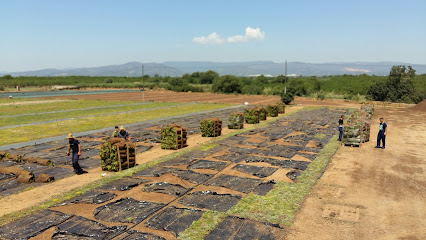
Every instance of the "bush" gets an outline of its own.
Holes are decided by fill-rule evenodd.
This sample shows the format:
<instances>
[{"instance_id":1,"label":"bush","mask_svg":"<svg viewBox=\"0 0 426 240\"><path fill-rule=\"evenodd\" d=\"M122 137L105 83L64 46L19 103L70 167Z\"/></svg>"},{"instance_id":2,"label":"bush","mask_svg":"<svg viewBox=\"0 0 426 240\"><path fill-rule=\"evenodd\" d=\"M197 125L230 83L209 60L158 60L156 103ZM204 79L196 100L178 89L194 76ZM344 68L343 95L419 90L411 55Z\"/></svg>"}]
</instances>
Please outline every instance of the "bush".
<instances>
[{"instance_id":1,"label":"bush","mask_svg":"<svg viewBox=\"0 0 426 240\"><path fill-rule=\"evenodd\" d=\"M106 80L105 83L113 83L113 79L111 78L110 78Z\"/></svg>"},{"instance_id":2,"label":"bush","mask_svg":"<svg viewBox=\"0 0 426 240\"><path fill-rule=\"evenodd\" d=\"M214 80L212 87L212 91L218 93L241 93L242 84L241 83L241 79L235 76L231 75L226 75L221 77Z\"/></svg>"},{"instance_id":3,"label":"bush","mask_svg":"<svg viewBox=\"0 0 426 240\"><path fill-rule=\"evenodd\" d=\"M243 94L254 95L261 95L263 91L264 88L262 86L256 85L247 85L242 88L242 92Z\"/></svg>"},{"instance_id":4,"label":"bush","mask_svg":"<svg viewBox=\"0 0 426 240\"><path fill-rule=\"evenodd\" d=\"M292 91L291 90L290 88L285 94L284 90L281 95L281 101L287 105L291 103L294 99L294 95Z\"/></svg>"},{"instance_id":5,"label":"bush","mask_svg":"<svg viewBox=\"0 0 426 240\"><path fill-rule=\"evenodd\" d=\"M0 85L0 91L4 91L5 87L4 89L4 86Z\"/></svg>"}]
</instances>

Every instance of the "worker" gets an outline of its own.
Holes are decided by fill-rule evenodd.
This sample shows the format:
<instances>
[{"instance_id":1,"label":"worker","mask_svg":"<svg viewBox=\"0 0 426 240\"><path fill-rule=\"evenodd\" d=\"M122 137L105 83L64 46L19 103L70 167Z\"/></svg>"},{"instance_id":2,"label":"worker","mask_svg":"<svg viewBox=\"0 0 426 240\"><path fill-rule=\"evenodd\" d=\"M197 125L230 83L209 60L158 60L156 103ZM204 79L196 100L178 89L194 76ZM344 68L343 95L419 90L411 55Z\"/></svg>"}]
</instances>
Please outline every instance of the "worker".
<instances>
[{"instance_id":1,"label":"worker","mask_svg":"<svg viewBox=\"0 0 426 240\"><path fill-rule=\"evenodd\" d=\"M387 125L385 121L384 123L384 118L382 117L378 120L380 120L379 130L377 140L377 144L376 148L380 148L385 149L385 140L387 133ZM381 144L382 141L382 147L380 146Z\"/></svg>"},{"instance_id":2,"label":"worker","mask_svg":"<svg viewBox=\"0 0 426 240\"><path fill-rule=\"evenodd\" d=\"M67 139L68 137L69 143L69 148L67 154L69 157L71 149L72 151L72 163L74 170L75 173L79 175L86 173L88 172L86 171L84 171L80 166L78 162L81 155L81 146L78 140L73 137L72 133L69 133Z\"/></svg>"},{"instance_id":3,"label":"worker","mask_svg":"<svg viewBox=\"0 0 426 240\"><path fill-rule=\"evenodd\" d=\"M339 132L339 136L338 141L342 141L343 132L344 116L345 115L341 115L341 119L340 117L338 124L339 122L339 128L338 126Z\"/></svg>"},{"instance_id":4,"label":"worker","mask_svg":"<svg viewBox=\"0 0 426 240\"><path fill-rule=\"evenodd\" d=\"M130 141L130 137L128 132L126 132L124 126L122 126L121 125L120 130L118 133L118 137L125 139L126 141Z\"/></svg>"},{"instance_id":5,"label":"worker","mask_svg":"<svg viewBox=\"0 0 426 240\"><path fill-rule=\"evenodd\" d=\"M115 126L115 128L114 132L113 132L111 137L116 138L118 137L119 127L117 126Z\"/></svg>"}]
</instances>

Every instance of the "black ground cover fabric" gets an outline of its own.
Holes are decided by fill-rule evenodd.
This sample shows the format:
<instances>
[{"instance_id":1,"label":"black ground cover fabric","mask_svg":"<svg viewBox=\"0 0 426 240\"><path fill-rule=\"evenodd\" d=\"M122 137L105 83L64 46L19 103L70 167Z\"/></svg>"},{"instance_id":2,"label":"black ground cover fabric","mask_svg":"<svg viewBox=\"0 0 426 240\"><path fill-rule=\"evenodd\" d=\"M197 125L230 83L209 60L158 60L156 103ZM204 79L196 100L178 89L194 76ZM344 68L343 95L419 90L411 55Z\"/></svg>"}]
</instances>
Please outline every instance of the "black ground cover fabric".
<instances>
[{"instance_id":1,"label":"black ground cover fabric","mask_svg":"<svg viewBox=\"0 0 426 240\"><path fill-rule=\"evenodd\" d=\"M272 175L274 172L278 170L278 168L268 167L261 167L248 165L240 164L235 165L232 169L245 173L250 174L257 177L262 178Z\"/></svg>"},{"instance_id":2,"label":"black ground cover fabric","mask_svg":"<svg viewBox=\"0 0 426 240\"><path fill-rule=\"evenodd\" d=\"M88 239L94 239L98 240L107 239L111 239L120 234L124 232L127 228L127 226L118 226L108 227L98 222L79 216L75 216L67 221L57 226L53 235L51 239L69 239L73 240Z\"/></svg>"},{"instance_id":3,"label":"black ground cover fabric","mask_svg":"<svg viewBox=\"0 0 426 240\"><path fill-rule=\"evenodd\" d=\"M95 218L103 221L112 222L132 223L136 224L142 221L152 214L160 209L165 206L165 204L149 202L145 201L139 201L132 198L123 198L118 200L99 207L95 209L94 214Z\"/></svg>"},{"instance_id":4,"label":"black ground cover fabric","mask_svg":"<svg viewBox=\"0 0 426 240\"><path fill-rule=\"evenodd\" d=\"M43 232L51 227L56 226L62 223L71 218L71 215L65 214L60 212L49 210L44 210L35 214L10 223L0 227L0 238L11 239L28 239L37 235Z\"/></svg>"},{"instance_id":5,"label":"black ground cover fabric","mask_svg":"<svg viewBox=\"0 0 426 240\"><path fill-rule=\"evenodd\" d=\"M151 192L162 193L167 194L173 196L180 196L186 193L189 189L184 187L181 185L177 184L173 184L166 182L159 182L157 183L147 184L143 187L143 191L147 192Z\"/></svg>"},{"instance_id":6,"label":"black ground cover fabric","mask_svg":"<svg viewBox=\"0 0 426 240\"><path fill-rule=\"evenodd\" d=\"M136 178L128 177L124 177L120 179L119 179L97 188L98 190L111 191L124 191L132 189L133 187L137 187L140 184L149 182L150 180Z\"/></svg>"},{"instance_id":7,"label":"black ground cover fabric","mask_svg":"<svg viewBox=\"0 0 426 240\"><path fill-rule=\"evenodd\" d=\"M251 192L257 195L264 196L271 190L272 190L275 185L276 184L274 180L270 180L272 181L264 182L261 183Z\"/></svg>"},{"instance_id":8,"label":"black ground cover fabric","mask_svg":"<svg viewBox=\"0 0 426 240\"><path fill-rule=\"evenodd\" d=\"M203 208L216 211L225 212L237 203L241 199L241 195L221 194L215 192L207 191L203 191L199 192L195 192L185 195L183 198L179 199L179 203L187 206L191 206L199 208Z\"/></svg>"},{"instance_id":9,"label":"black ground cover fabric","mask_svg":"<svg viewBox=\"0 0 426 240\"><path fill-rule=\"evenodd\" d=\"M155 167L148 168L141 171L137 172L132 175L135 177L158 177L164 174L168 173L172 173L177 170L173 168L162 167L154 166Z\"/></svg>"},{"instance_id":10,"label":"black ground cover fabric","mask_svg":"<svg viewBox=\"0 0 426 240\"><path fill-rule=\"evenodd\" d=\"M102 192L94 190L92 190L81 195L70 199L58 205L80 204L78 203L93 204L100 204L108 201L113 199L113 198L117 196L116 194L108 192Z\"/></svg>"},{"instance_id":11,"label":"black ground cover fabric","mask_svg":"<svg viewBox=\"0 0 426 240\"><path fill-rule=\"evenodd\" d=\"M130 230L131 231L127 231L124 235L123 233L124 236L121 236L117 239L120 240L167 240L159 236L153 234Z\"/></svg>"},{"instance_id":12,"label":"black ground cover fabric","mask_svg":"<svg viewBox=\"0 0 426 240\"><path fill-rule=\"evenodd\" d=\"M203 215L204 211L194 209L186 208L179 208L172 206L174 207L169 207L164 210L147 221L144 225L148 227L160 230L164 230L172 233L176 236L190 226L192 222L197 220Z\"/></svg>"},{"instance_id":13,"label":"black ground cover fabric","mask_svg":"<svg viewBox=\"0 0 426 240\"><path fill-rule=\"evenodd\" d=\"M187 168L190 169L209 169L219 171L223 170L227 166L230 164L226 162L217 161L203 160L197 160L189 165Z\"/></svg>"},{"instance_id":14,"label":"black ground cover fabric","mask_svg":"<svg viewBox=\"0 0 426 240\"><path fill-rule=\"evenodd\" d=\"M68 168L60 166L55 166L57 167L49 167L35 173L35 175L43 174L47 174L53 176L55 179L56 180L62 179L68 177L75 174L72 168Z\"/></svg>"},{"instance_id":15,"label":"black ground cover fabric","mask_svg":"<svg viewBox=\"0 0 426 240\"><path fill-rule=\"evenodd\" d=\"M220 160L229 161L234 163L238 163L246 159L249 155L235 153L231 153L231 154L222 155L213 157Z\"/></svg>"},{"instance_id":16,"label":"black ground cover fabric","mask_svg":"<svg viewBox=\"0 0 426 240\"><path fill-rule=\"evenodd\" d=\"M200 184L211 178L214 175L210 174L203 174L195 172L191 170L177 170L173 172L173 176L174 175L182 179L196 184Z\"/></svg>"},{"instance_id":17,"label":"black ground cover fabric","mask_svg":"<svg viewBox=\"0 0 426 240\"><path fill-rule=\"evenodd\" d=\"M235 176L227 175L219 175L219 176L207 182L205 185L211 185L228 188L237 191L245 193L249 193L251 191L259 184L260 184L261 180L254 179L248 178L243 178Z\"/></svg>"}]
</instances>

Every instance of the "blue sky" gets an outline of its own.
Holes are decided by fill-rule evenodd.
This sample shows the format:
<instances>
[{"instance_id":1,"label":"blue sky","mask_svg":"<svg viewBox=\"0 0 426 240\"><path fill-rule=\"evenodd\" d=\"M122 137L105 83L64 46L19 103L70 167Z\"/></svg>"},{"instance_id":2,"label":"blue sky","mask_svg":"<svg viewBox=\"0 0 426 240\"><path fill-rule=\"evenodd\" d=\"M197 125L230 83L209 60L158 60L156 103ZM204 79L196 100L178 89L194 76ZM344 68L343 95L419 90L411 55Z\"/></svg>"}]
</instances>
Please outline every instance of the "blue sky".
<instances>
[{"instance_id":1,"label":"blue sky","mask_svg":"<svg viewBox=\"0 0 426 240\"><path fill-rule=\"evenodd\" d=\"M396 1L392 0L384 1L303 1L285 1L217 0L213 1L201 0L141 0L137 1L77 0L60 1L56 0L12 0L0 0L0 72L23 71L50 68L90 67L124 63L133 61L146 62L183 61L218 61L223 62L268 60L277 62L290 61L299 61L315 63L365 61L393 61L422 64L426 64L426 0Z\"/></svg>"}]
</instances>

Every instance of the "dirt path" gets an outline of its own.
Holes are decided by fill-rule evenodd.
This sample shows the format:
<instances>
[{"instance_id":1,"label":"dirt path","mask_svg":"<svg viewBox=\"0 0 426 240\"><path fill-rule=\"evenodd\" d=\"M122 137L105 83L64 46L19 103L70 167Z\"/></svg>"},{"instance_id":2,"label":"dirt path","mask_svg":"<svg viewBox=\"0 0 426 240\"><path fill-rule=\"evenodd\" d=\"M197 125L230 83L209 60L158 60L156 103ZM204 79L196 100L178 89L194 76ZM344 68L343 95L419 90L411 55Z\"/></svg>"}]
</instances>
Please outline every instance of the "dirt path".
<instances>
[{"instance_id":1,"label":"dirt path","mask_svg":"<svg viewBox=\"0 0 426 240\"><path fill-rule=\"evenodd\" d=\"M406 109L377 108L372 120L371 142L366 143L360 148L341 147L333 158L324 175L309 194L293 225L287 229L287 239L426 239L426 156L426 113L411 111ZM378 119L382 115L389 125L386 149L374 149L378 128Z\"/></svg>"}]
</instances>

